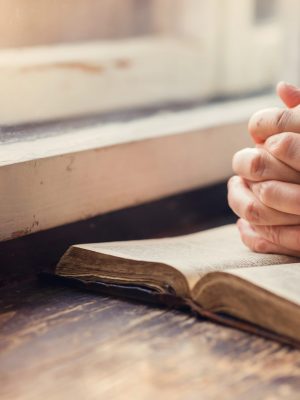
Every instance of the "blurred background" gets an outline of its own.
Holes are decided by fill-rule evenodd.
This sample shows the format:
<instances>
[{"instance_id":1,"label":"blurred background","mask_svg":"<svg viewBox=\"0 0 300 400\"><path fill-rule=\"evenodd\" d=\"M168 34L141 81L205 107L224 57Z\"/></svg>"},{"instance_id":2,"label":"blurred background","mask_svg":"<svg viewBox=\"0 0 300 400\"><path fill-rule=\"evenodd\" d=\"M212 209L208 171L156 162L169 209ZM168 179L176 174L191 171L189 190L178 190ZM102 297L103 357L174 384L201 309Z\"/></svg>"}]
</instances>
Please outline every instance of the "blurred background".
<instances>
[{"instance_id":1,"label":"blurred background","mask_svg":"<svg viewBox=\"0 0 300 400\"><path fill-rule=\"evenodd\" d=\"M158 104L192 101L208 102L217 99L233 98L271 91L278 80L289 78L295 83L298 65L298 21L299 2L292 0L78 0L0 0L0 85L1 89L0 112L0 125L10 125L38 120L58 118ZM119 69L107 75L83 77L83 70L75 72L73 66L92 61L92 67L103 66L108 69L112 58ZM32 67L43 63L56 65L55 76L41 69L33 71ZM25 97L30 101L25 105L17 100ZM31 72L25 76L24 70ZM102 99L104 89L106 99Z\"/></svg>"}]
</instances>

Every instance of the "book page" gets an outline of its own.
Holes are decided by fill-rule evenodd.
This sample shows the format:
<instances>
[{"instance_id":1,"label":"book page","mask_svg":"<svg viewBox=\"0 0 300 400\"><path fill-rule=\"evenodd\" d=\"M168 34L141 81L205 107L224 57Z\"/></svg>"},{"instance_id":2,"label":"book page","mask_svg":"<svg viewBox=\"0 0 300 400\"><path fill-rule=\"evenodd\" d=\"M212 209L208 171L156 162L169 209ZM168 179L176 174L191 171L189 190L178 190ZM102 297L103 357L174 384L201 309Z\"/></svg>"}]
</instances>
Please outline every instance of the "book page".
<instances>
[{"instance_id":1,"label":"book page","mask_svg":"<svg viewBox=\"0 0 300 400\"><path fill-rule=\"evenodd\" d=\"M278 266L269 266L266 268L258 268L258 267L228 271L229 273L244 279L253 284L274 294L300 306L300 262L293 264L286 264Z\"/></svg>"},{"instance_id":2,"label":"book page","mask_svg":"<svg viewBox=\"0 0 300 400\"><path fill-rule=\"evenodd\" d=\"M144 261L170 265L180 271L186 278L191 289L205 273L213 271L221 271L229 269L296 262L295 258L286 256L266 254L253 253L243 245L240 239L238 231L235 225L228 225L221 227L188 235L172 238L156 239L135 241L89 244L79 245L78 247L126 259Z\"/></svg>"}]
</instances>

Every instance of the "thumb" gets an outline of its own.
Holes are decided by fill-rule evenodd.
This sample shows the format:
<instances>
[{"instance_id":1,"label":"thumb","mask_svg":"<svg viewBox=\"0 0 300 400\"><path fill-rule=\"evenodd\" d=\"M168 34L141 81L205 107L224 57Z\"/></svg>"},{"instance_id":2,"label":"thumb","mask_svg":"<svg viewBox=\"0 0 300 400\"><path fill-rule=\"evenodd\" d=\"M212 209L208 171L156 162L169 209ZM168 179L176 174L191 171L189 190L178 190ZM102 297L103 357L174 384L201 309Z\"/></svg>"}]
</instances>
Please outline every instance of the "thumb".
<instances>
[{"instance_id":1,"label":"thumb","mask_svg":"<svg viewBox=\"0 0 300 400\"><path fill-rule=\"evenodd\" d=\"M292 85L285 82L279 82L277 86L277 93L281 99L285 104L287 107L292 108L298 106L300 103L300 89Z\"/></svg>"}]
</instances>

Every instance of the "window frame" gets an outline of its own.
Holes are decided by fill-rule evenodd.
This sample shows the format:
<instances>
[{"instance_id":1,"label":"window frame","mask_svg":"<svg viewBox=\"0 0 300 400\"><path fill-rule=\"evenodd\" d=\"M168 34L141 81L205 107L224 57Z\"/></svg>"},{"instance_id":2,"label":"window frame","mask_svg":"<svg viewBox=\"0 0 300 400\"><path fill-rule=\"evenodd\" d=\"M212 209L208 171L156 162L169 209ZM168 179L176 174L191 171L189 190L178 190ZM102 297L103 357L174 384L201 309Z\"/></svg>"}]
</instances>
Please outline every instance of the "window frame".
<instances>
[{"instance_id":1,"label":"window frame","mask_svg":"<svg viewBox=\"0 0 300 400\"><path fill-rule=\"evenodd\" d=\"M231 157L236 150L252 144L247 134L247 122L251 114L261 108L279 104L273 94L212 104L180 112L160 113L154 116L121 123L110 123L92 128L77 128L72 133L55 131L34 140L21 139L14 143L4 143L0 149L0 178L2 194L0 201L0 240L7 240L126 207L139 204L184 191L209 185L223 181L231 175ZM294 9L283 0L279 0L286 28L286 40L291 40L293 44L285 49L284 78L300 85L300 30L295 9L300 10L300 2L293 0ZM111 53L111 43L104 61L115 68L118 74L132 74L128 69L128 56L125 41L122 48L116 44L116 51ZM82 65L74 63L74 53L70 59L64 55L51 70L57 75L75 71L85 85L85 76L82 71ZM197 42L199 24L191 25L183 18L176 30L185 36L190 44ZM194 84L194 74L184 75L189 83L189 90L181 87L175 97L178 101L192 100L190 89ZM153 97L152 104L158 104L174 98L174 92L163 87L160 94ZM78 109L84 106L89 97L89 92L75 108L55 117L78 115ZM47 81L48 65L43 60L42 68L36 70L33 75ZM162 55L159 47L146 55L146 60L155 59ZM29 64L18 66L20 73L32 73L30 56ZM146 90L132 107L150 101ZM158 84L164 81L160 70L156 75L152 75ZM184 51L185 41L178 47L179 41L171 39L179 51ZM130 62L139 62L138 53L132 52ZM1 65L6 63L10 69L8 59L2 51ZM72 51L81 55L82 46L74 46ZM132 83L130 80L124 91L124 101ZM192 10L192 6L200 3L189 0L187 10ZM41 116L43 120L51 119L54 115L46 114ZM99 60L98 55L91 66L97 68ZM212 164L213 156L216 167L207 173ZM136 169L131 162L135 156L137 163ZM138 76L144 70L137 68L135 72ZM29 115L26 122L37 121ZM228 4L235 7L234 0L228 0ZM114 168L121 161L122 169ZM91 111L96 112L103 111L101 107ZM208 91L203 89L205 99ZM196 60L191 58L190 65ZM152 66L146 70L152 72ZM5 103L13 99L6 98ZM162 93L167 92L167 99Z\"/></svg>"}]
</instances>

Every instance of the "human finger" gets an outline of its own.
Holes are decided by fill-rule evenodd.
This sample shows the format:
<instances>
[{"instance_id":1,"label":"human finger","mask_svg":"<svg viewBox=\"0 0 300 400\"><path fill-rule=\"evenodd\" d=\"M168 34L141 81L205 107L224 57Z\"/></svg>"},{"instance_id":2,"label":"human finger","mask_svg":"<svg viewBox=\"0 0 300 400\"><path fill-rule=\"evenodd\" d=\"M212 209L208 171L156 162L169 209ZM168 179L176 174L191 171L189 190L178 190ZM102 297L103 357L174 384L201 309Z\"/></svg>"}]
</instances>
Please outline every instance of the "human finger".
<instances>
[{"instance_id":1,"label":"human finger","mask_svg":"<svg viewBox=\"0 0 300 400\"><path fill-rule=\"evenodd\" d=\"M300 253L300 224L295 226L252 226L252 228L258 235L264 239L269 241L276 245L289 249L292 251L296 251Z\"/></svg>"},{"instance_id":2,"label":"human finger","mask_svg":"<svg viewBox=\"0 0 300 400\"><path fill-rule=\"evenodd\" d=\"M264 143L267 138L273 135L284 132L291 132L300 133L300 106L297 106L293 108L270 108L258 111L250 118L248 126L249 131L255 143L259 144Z\"/></svg>"},{"instance_id":3,"label":"human finger","mask_svg":"<svg viewBox=\"0 0 300 400\"><path fill-rule=\"evenodd\" d=\"M282 182L274 180L259 182L250 182L249 186L252 191L260 201L260 202L269 207L276 210L280 211L284 213L292 214L296 216L300 216L300 185L286 182Z\"/></svg>"},{"instance_id":4,"label":"human finger","mask_svg":"<svg viewBox=\"0 0 300 400\"><path fill-rule=\"evenodd\" d=\"M276 89L278 95L287 107L292 108L300 104L300 89L295 86L285 82L279 82Z\"/></svg>"},{"instance_id":5,"label":"human finger","mask_svg":"<svg viewBox=\"0 0 300 400\"><path fill-rule=\"evenodd\" d=\"M273 136L267 139L263 147L265 149L277 159L281 161L296 171L300 172L300 135L296 133L292 132L285 132Z\"/></svg>"},{"instance_id":6,"label":"human finger","mask_svg":"<svg viewBox=\"0 0 300 400\"><path fill-rule=\"evenodd\" d=\"M300 224L300 216L285 213L271 208L263 204L250 189L245 180L238 176L233 176L228 183L228 202L233 211L240 217L254 224L263 225L287 225Z\"/></svg>"},{"instance_id":7,"label":"human finger","mask_svg":"<svg viewBox=\"0 0 300 400\"><path fill-rule=\"evenodd\" d=\"M274 243L260 235L258 232L253 229L253 226L246 221L242 219L240 219L237 224L243 243L254 252L263 253L267 253L280 254L298 257L300 257L300 251L296 251Z\"/></svg>"},{"instance_id":8,"label":"human finger","mask_svg":"<svg viewBox=\"0 0 300 400\"><path fill-rule=\"evenodd\" d=\"M295 183L300 183L300 173L291 168L276 158L266 150L262 148L247 148L237 152L233 158L232 166L235 173L249 180L253 181L276 180Z\"/></svg>"}]
</instances>

